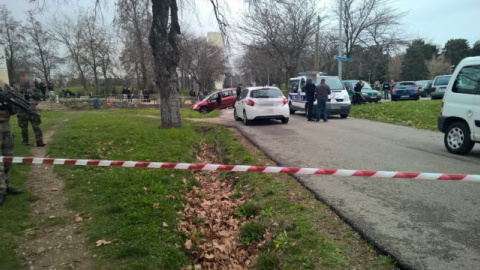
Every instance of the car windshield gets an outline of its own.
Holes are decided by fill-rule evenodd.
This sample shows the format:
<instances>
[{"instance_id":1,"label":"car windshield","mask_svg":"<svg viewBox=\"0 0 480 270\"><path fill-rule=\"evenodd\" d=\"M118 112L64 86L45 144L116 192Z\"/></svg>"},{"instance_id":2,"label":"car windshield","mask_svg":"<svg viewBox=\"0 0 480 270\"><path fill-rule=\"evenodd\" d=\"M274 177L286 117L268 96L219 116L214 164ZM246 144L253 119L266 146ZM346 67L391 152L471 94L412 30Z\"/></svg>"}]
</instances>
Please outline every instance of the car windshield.
<instances>
[{"instance_id":1,"label":"car windshield","mask_svg":"<svg viewBox=\"0 0 480 270\"><path fill-rule=\"evenodd\" d=\"M449 81L451 77L452 76L443 76L441 77L437 77L435 80L434 84L437 85L448 85Z\"/></svg>"},{"instance_id":2,"label":"car windshield","mask_svg":"<svg viewBox=\"0 0 480 270\"><path fill-rule=\"evenodd\" d=\"M299 86L300 80L296 79L294 80L290 80L289 85L289 92L295 93L296 92L297 92Z\"/></svg>"},{"instance_id":3,"label":"car windshield","mask_svg":"<svg viewBox=\"0 0 480 270\"><path fill-rule=\"evenodd\" d=\"M366 82L362 81L363 86L362 89L363 90L373 90L370 84ZM344 81L344 82L346 85L349 84L353 86L353 87L360 81L358 80L350 80L348 81Z\"/></svg>"},{"instance_id":4,"label":"car windshield","mask_svg":"<svg viewBox=\"0 0 480 270\"><path fill-rule=\"evenodd\" d=\"M257 90L252 90L250 94L250 97L253 98L279 98L283 97L283 93L278 89L259 89Z\"/></svg>"},{"instance_id":5,"label":"car windshield","mask_svg":"<svg viewBox=\"0 0 480 270\"><path fill-rule=\"evenodd\" d=\"M217 97L217 93L213 93L211 94L206 96L202 101L205 101L211 99L216 99Z\"/></svg>"},{"instance_id":6,"label":"car windshield","mask_svg":"<svg viewBox=\"0 0 480 270\"><path fill-rule=\"evenodd\" d=\"M395 88L410 88L415 87L415 83L413 82L398 82L395 86Z\"/></svg>"},{"instance_id":7,"label":"car windshield","mask_svg":"<svg viewBox=\"0 0 480 270\"><path fill-rule=\"evenodd\" d=\"M345 89L343 84L341 80L337 77L317 77L316 81L316 85L320 85L321 79L325 79L325 83L329 86L331 90L343 90Z\"/></svg>"}]
</instances>

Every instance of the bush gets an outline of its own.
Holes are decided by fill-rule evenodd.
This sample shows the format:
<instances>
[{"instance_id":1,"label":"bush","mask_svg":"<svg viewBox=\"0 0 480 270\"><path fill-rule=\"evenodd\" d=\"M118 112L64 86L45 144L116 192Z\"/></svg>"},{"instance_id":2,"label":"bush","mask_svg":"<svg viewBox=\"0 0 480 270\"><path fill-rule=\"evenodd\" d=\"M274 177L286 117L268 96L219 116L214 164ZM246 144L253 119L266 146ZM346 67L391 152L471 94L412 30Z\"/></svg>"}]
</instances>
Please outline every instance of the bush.
<instances>
[{"instance_id":1,"label":"bush","mask_svg":"<svg viewBox=\"0 0 480 270\"><path fill-rule=\"evenodd\" d=\"M257 216L260 212L261 211L260 207L259 207L253 203L249 202L248 202L241 206L237 212L237 215L241 217L249 218Z\"/></svg>"}]
</instances>

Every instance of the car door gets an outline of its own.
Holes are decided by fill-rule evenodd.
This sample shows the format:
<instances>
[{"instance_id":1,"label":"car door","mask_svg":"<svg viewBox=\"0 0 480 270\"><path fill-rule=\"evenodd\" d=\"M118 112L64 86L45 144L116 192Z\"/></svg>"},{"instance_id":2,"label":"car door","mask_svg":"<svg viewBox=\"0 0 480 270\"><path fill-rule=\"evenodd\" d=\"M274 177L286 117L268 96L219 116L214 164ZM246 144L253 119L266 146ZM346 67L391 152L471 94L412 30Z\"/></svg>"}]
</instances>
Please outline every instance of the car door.
<instances>
[{"instance_id":1,"label":"car door","mask_svg":"<svg viewBox=\"0 0 480 270\"><path fill-rule=\"evenodd\" d=\"M226 105L227 109L229 107L233 107L233 106L235 102L236 95L236 91L231 91L233 90L229 91L228 90L228 95L226 99Z\"/></svg>"},{"instance_id":2,"label":"car door","mask_svg":"<svg viewBox=\"0 0 480 270\"><path fill-rule=\"evenodd\" d=\"M225 92L221 92L222 97L221 108L222 109L227 108L231 106L230 103L229 96L230 98L230 92L228 91L223 91Z\"/></svg>"},{"instance_id":3,"label":"car door","mask_svg":"<svg viewBox=\"0 0 480 270\"><path fill-rule=\"evenodd\" d=\"M453 83L451 96L448 97L448 102L452 103L451 108L460 114L456 115L464 116L466 121L467 121L473 136L476 141L480 140L480 65L472 65L468 66L464 66L459 72Z\"/></svg>"},{"instance_id":4,"label":"car door","mask_svg":"<svg viewBox=\"0 0 480 270\"><path fill-rule=\"evenodd\" d=\"M246 96L247 96L249 90L247 89L243 89L241 92L239 99L235 104L236 109L239 117L243 118L243 113L245 105Z\"/></svg>"},{"instance_id":5,"label":"car door","mask_svg":"<svg viewBox=\"0 0 480 270\"><path fill-rule=\"evenodd\" d=\"M214 94L209 98L207 102L207 106L210 111L217 109L217 104L216 100L219 94L221 94L220 92L215 94Z\"/></svg>"}]
</instances>

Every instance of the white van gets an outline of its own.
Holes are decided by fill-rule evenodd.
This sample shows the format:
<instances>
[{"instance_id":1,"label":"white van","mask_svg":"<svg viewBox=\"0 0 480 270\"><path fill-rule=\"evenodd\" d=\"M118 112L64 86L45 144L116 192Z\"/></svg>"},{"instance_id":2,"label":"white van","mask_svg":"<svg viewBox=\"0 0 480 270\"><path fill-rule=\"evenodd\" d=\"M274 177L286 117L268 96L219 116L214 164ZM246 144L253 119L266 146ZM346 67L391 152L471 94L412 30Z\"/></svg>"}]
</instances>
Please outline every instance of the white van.
<instances>
[{"instance_id":1,"label":"white van","mask_svg":"<svg viewBox=\"0 0 480 270\"><path fill-rule=\"evenodd\" d=\"M307 104L306 93L301 89L305 86L307 78L311 78L315 85L319 85L322 78L326 80L326 84L330 86L331 93L327 102L327 110L329 115L334 115L338 114L343 118L347 118L350 112L351 104L347 90L341 80L336 76L331 76L315 75L303 73L299 73L299 77L290 78L289 87L288 99L290 110L290 114L294 114L297 111L307 112Z\"/></svg>"},{"instance_id":2,"label":"white van","mask_svg":"<svg viewBox=\"0 0 480 270\"><path fill-rule=\"evenodd\" d=\"M442 108L442 112L438 119L438 129L444 133L444 144L448 151L455 154L466 154L471 150L476 142L480 142L480 56L463 59L457 66L449 82L443 99Z\"/></svg>"}]
</instances>

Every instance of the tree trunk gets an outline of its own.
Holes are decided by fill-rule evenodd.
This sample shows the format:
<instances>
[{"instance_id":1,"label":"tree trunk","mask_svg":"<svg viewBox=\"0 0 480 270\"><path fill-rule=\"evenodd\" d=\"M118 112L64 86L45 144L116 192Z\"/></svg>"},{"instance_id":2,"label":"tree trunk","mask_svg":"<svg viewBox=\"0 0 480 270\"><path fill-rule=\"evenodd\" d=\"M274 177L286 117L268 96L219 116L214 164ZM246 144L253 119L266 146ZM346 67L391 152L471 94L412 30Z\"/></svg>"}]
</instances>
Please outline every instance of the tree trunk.
<instances>
[{"instance_id":1,"label":"tree trunk","mask_svg":"<svg viewBox=\"0 0 480 270\"><path fill-rule=\"evenodd\" d=\"M177 90L177 75L176 71L179 61L178 36L180 33L180 26L178 22L178 9L176 0L152 0L152 9L153 19L151 31L149 39L152 50L154 61L155 80L160 92L161 128L177 128L182 126L180 114L180 109L179 96ZM169 23L169 17L171 20Z\"/></svg>"}]
</instances>

